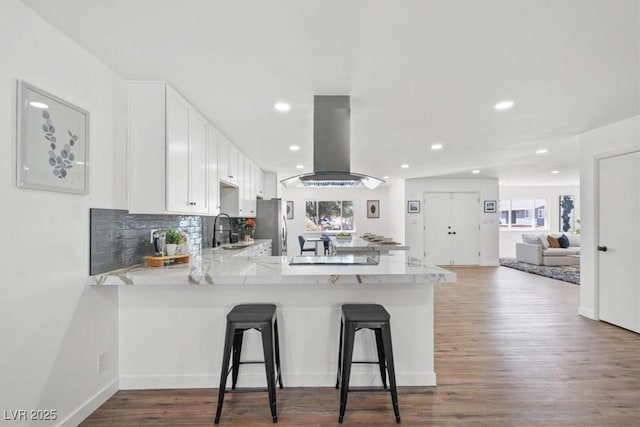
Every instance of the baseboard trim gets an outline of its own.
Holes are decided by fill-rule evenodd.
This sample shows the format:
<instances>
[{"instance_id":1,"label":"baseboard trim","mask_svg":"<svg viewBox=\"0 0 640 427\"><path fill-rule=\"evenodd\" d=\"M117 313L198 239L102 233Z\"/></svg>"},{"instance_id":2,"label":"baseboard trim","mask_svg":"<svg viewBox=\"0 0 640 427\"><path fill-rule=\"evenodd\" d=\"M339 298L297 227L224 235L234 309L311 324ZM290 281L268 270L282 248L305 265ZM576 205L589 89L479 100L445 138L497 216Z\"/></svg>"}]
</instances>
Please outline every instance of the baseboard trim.
<instances>
[{"instance_id":1,"label":"baseboard trim","mask_svg":"<svg viewBox=\"0 0 640 427\"><path fill-rule=\"evenodd\" d=\"M137 375L121 376L120 381L120 389L125 390L152 389L210 388L218 388L220 375L204 375L159 375L155 376L147 375L143 376ZM319 373L317 374L283 374L282 378L285 387L334 387L336 380L336 373ZM396 379L398 386L436 386L436 372L416 372L406 373L396 373ZM381 385L379 373L352 373L350 383L354 386L372 386ZM241 373L238 378L237 387L264 387L266 383L264 373L248 374Z\"/></svg>"},{"instance_id":2,"label":"baseboard trim","mask_svg":"<svg viewBox=\"0 0 640 427\"><path fill-rule=\"evenodd\" d=\"M499 262L495 262L491 261L493 262L482 262L481 261L480 266L497 267L501 265L500 264Z\"/></svg>"},{"instance_id":3,"label":"baseboard trim","mask_svg":"<svg viewBox=\"0 0 640 427\"><path fill-rule=\"evenodd\" d=\"M598 319L597 319L593 310L587 309L583 307L579 307L579 315L586 317L593 320L600 320Z\"/></svg>"},{"instance_id":4,"label":"baseboard trim","mask_svg":"<svg viewBox=\"0 0 640 427\"><path fill-rule=\"evenodd\" d=\"M68 427L73 427L77 426L116 393L119 389L119 379L117 378L102 389L58 424L58 426Z\"/></svg>"}]
</instances>

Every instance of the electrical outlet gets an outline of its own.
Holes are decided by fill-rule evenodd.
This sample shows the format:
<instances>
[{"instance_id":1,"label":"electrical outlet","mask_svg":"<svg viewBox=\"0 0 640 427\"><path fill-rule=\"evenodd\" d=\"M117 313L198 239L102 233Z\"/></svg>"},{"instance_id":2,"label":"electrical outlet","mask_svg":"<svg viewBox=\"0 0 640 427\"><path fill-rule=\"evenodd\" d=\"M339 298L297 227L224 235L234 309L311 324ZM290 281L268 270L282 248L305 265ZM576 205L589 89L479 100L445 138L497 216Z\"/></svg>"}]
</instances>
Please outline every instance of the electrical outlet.
<instances>
[{"instance_id":1,"label":"electrical outlet","mask_svg":"<svg viewBox=\"0 0 640 427\"><path fill-rule=\"evenodd\" d=\"M103 352L97 356L97 373L99 374L103 372L106 368L106 353Z\"/></svg>"},{"instance_id":2,"label":"electrical outlet","mask_svg":"<svg viewBox=\"0 0 640 427\"><path fill-rule=\"evenodd\" d=\"M159 232L161 230L159 229L153 229L151 230L150 231L150 243L153 243L154 234L155 232Z\"/></svg>"}]
</instances>

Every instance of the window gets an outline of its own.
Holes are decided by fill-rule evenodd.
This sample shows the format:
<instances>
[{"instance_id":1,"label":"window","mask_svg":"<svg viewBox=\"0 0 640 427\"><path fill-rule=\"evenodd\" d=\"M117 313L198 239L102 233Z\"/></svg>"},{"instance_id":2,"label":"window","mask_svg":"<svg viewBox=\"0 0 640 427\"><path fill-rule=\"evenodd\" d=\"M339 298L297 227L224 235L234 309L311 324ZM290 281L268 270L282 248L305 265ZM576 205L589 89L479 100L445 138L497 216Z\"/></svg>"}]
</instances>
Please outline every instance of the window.
<instances>
[{"instance_id":1,"label":"window","mask_svg":"<svg viewBox=\"0 0 640 427\"><path fill-rule=\"evenodd\" d=\"M500 200L499 206L500 212L500 227L503 230L520 229L547 229L547 222L546 211L547 201L538 199L525 199L521 200L516 199L512 200Z\"/></svg>"},{"instance_id":2,"label":"window","mask_svg":"<svg viewBox=\"0 0 640 427\"><path fill-rule=\"evenodd\" d=\"M305 203L305 231L355 231L353 208L353 201L315 201L307 200Z\"/></svg>"}]
</instances>

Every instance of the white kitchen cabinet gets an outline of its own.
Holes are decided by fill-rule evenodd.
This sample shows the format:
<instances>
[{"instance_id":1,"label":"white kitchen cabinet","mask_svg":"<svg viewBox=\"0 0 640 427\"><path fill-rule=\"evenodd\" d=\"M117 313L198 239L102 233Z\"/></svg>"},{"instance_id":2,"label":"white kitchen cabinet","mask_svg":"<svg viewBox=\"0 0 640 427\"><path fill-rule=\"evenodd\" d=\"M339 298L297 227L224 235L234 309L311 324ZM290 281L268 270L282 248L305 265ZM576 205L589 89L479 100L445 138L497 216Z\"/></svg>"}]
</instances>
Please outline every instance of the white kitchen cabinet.
<instances>
[{"instance_id":1,"label":"white kitchen cabinet","mask_svg":"<svg viewBox=\"0 0 640 427\"><path fill-rule=\"evenodd\" d=\"M174 90L164 82L128 82L128 134L129 210L133 213L192 213L207 214L207 169L206 122L198 112Z\"/></svg>"},{"instance_id":2,"label":"white kitchen cabinet","mask_svg":"<svg viewBox=\"0 0 640 427\"><path fill-rule=\"evenodd\" d=\"M245 177L244 170L245 156L241 152L237 152L237 163L238 167L237 169L238 179L237 179L239 194L240 206L239 213L240 211L240 216L244 216L245 213L244 210L245 203L244 202L246 197L245 194Z\"/></svg>"},{"instance_id":3,"label":"white kitchen cabinet","mask_svg":"<svg viewBox=\"0 0 640 427\"><path fill-rule=\"evenodd\" d=\"M228 144L228 182L233 185L238 186L239 175L238 164L238 158L239 152L237 148L230 142Z\"/></svg>"},{"instance_id":4,"label":"white kitchen cabinet","mask_svg":"<svg viewBox=\"0 0 640 427\"><path fill-rule=\"evenodd\" d=\"M239 182L240 194L240 215L246 217L255 217L257 204L256 205L255 186L255 164L248 158L241 153L239 153L239 174L241 178Z\"/></svg>"},{"instance_id":5,"label":"white kitchen cabinet","mask_svg":"<svg viewBox=\"0 0 640 427\"><path fill-rule=\"evenodd\" d=\"M265 176L264 171L263 171L259 168L256 165L256 181L255 179L256 187L256 196L259 198L264 198L265 196Z\"/></svg>"},{"instance_id":6,"label":"white kitchen cabinet","mask_svg":"<svg viewBox=\"0 0 640 427\"><path fill-rule=\"evenodd\" d=\"M188 202L191 207L191 213L205 214L209 214L208 199L208 185L207 181L208 175L208 160L207 156L208 152L206 133L207 121L195 111L191 109L189 112L189 181Z\"/></svg>"},{"instance_id":7,"label":"white kitchen cabinet","mask_svg":"<svg viewBox=\"0 0 640 427\"><path fill-rule=\"evenodd\" d=\"M219 180L218 175L219 171L218 154L218 131L212 124L207 123L206 128L207 150L207 158L208 162L207 169L207 183L208 205L208 213L212 215L217 215L220 213Z\"/></svg>"},{"instance_id":8,"label":"white kitchen cabinet","mask_svg":"<svg viewBox=\"0 0 640 427\"><path fill-rule=\"evenodd\" d=\"M224 182L228 183L229 181L229 141L220 133L217 134L218 142L218 155L217 159L218 165L218 180Z\"/></svg>"}]
</instances>

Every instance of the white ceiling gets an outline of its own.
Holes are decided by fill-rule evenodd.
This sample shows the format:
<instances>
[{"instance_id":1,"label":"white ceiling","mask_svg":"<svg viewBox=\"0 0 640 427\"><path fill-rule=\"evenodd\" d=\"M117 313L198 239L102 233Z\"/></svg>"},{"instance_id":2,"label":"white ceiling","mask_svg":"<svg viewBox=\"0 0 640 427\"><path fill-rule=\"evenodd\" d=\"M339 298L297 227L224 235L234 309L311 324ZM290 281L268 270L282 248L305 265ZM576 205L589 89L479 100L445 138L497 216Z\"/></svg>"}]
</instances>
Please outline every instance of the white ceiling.
<instances>
[{"instance_id":1,"label":"white ceiling","mask_svg":"<svg viewBox=\"0 0 640 427\"><path fill-rule=\"evenodd\" d=\"M27 5L126 78L168 81L264 170L279 172L281 179L302 172L294 166L303 163L305 172L312 172L312 107L314 94L351 94L351 171L394 179L446 175L471 177L470 170L479 168L481 177L498 177L504 185L576 185L579 181L578 134L640 113L639 1L538 1L534 2L470 1L285 2L265 1L24 1ZM511 111L496 112L493 104L507 98L517 103ZM289 113L276 113L272 104L283 99L293 106ZM434 153L428 147L438 141L445 147ZM288 150L290 143L303 147L295 153ZM548 154L534 155L538 148L548 148Z\"/></svg>"}]
</instances>

